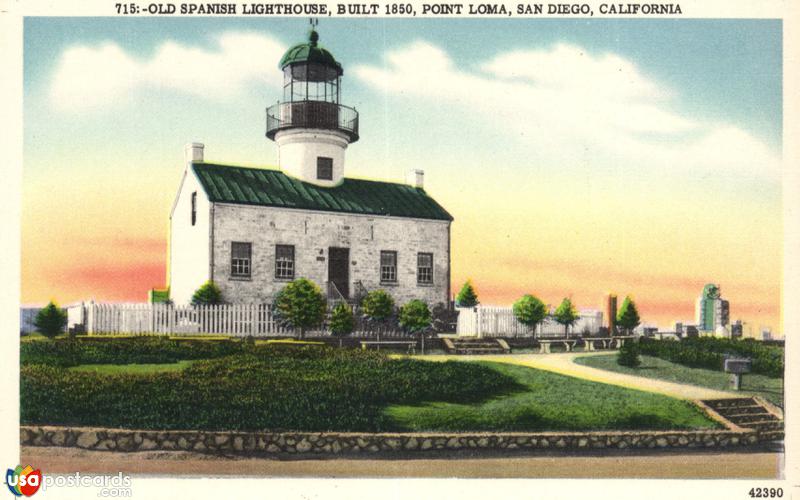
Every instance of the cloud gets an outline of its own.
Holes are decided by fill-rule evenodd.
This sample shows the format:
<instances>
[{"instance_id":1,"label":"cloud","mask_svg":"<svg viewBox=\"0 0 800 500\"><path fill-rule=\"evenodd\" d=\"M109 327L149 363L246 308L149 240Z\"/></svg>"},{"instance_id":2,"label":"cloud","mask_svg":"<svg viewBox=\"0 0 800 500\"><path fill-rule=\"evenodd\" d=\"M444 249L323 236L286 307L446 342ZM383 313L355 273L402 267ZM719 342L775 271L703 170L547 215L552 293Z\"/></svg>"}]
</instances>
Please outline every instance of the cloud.
<instances>
[{"instance_id":1,"label":"cloud","mask_svg":"<svg viewBox=\"0 0 800 500\"><path fill-rule=\"evenodd\" d=\"M78 45L66 48L57 64L50 90L51 101L59 110L75 112L113 106L130 98L131 94L144 89L168 90L221 101L239 93L249 84L260 83L275 86L280 85L281 73L275 70L274 64L283 54L285 46L271 37L256 33L244 32L225 32L214 37L213 47L188 46L172 41L166 41L157 48L149 59L138 58L115 43L108 42L95 46Z\"/></svg>"},{"instance_id":2,"label":"cloud","mask_svg":"<svg viewBox=\"0 0 800 500\"><path fill-rule=\"evenodd\" d=\"M591 156L595 164L636 168L647 166L674 171L678 169L717 169L741 173L748 172L775 178L780 174L780 158L760 141L735 125L707 122L680 109L680 95L648 76L634 63L612 53L594 54L578 46L561 43L545 49L510 51L470 68L456 64L444 50L423 40L386 54L386 66L361 65L354 68L355 75L366 84L386 92L450 103L476 112L497 129L513 132L541 159L566 162Z\"/></svg>"}]
</instances>

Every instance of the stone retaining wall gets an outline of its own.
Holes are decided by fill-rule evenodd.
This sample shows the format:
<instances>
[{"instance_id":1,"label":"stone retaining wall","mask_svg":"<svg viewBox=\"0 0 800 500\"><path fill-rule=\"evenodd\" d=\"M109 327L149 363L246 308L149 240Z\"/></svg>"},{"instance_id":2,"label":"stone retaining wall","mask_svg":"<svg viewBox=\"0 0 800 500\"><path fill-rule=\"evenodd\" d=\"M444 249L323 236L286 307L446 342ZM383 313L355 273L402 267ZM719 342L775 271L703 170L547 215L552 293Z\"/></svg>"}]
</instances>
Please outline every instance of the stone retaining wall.
<instances>
[{"instance_id":1,"label":"stone retaining wall","mask_svg":"<svg viewBox=\"0 0 800 500\"><path fill-rule=\"evenodd\" d=\"M301 433L175 431L150 431L80 427L24 426L20 430L20 443L25 446L49 446L76 447L90 450L135 451L158 450L179 450L212 453L261 454L316 454L329 455L384 452L422 452L432 450L581 450L610 448L621 449L689 448L728 447L757 444L760 440L759 434L749 430L740 431L722 430L662 432L658 431L622 432L516 433Z\"/></svg>"}]
</instances>

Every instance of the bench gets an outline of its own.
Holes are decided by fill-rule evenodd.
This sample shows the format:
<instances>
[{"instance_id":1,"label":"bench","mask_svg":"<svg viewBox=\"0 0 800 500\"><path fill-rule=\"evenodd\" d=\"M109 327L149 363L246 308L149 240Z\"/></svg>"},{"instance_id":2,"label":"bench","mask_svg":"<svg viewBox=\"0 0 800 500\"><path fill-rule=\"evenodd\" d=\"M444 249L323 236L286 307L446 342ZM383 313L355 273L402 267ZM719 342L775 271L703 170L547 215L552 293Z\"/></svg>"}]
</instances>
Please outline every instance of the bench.
<instances>
[{"instance_id":1,"label":"bench","mask_svg":"<svg viewBox=\"0 0 800 500\"><path fill-rule=\"evenodd\" d=\"M567 352L571 352L574 347L578 341L577 339L549 339L547 340L539 340L540 348L540 353L551 353L550 345L554 343L559 344L563 344L565 347Z\"/></svg>"},{"instance_id":2,"label":"bench","mask_svg":"<svg viewBox=\"0 0 800 500\"><path fill-rule=\"evenodd\" d=\"M360 341L361 346L362 350L366 350L370 347L375 347L378 351L383 346L405 346L408 352L406 353L415 354L417 341Z\"/></svg>"},{"instance_id":3,"label":"bench","mask_svg":"<svg viewBox=\"0 0 800 500\"><path fill-rule=\"evenodd\" d=\"M595 346L595 342L601 342L603 349L607 349L613 346L615 348L621 348L626 340L635 338L633 336L616 336L612 337L584 337L586 351L592 351L596 350Z\"/></svg>"}]
</instances>

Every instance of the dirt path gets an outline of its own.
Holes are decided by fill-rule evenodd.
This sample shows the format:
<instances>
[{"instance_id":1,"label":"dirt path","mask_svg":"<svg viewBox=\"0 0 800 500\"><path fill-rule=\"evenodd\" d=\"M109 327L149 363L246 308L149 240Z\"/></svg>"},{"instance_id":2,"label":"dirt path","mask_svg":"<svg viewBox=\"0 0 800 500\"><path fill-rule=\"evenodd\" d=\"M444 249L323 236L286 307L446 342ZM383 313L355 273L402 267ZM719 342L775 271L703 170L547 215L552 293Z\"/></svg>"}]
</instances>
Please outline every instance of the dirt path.
<instances>
[{"instance_id":1,"label":"dirt path","mask_svg":"<svg viewBox=\"0 0 800 500\"><path fill-rule=\"evenodd\" d=\"M783 453L763 449L708 452L704 450L680 451L661 451L657 453L609 451L604 454L581 453L580 455L554 452L531 455L505 453L494 456L484 456L428 454L402 457L368 456L361 458L293 459L220 457L184 452L148 452L128 453L92 451L69 448L22 447L20 463L33 464L47 474L79 472L83 474L117 473L121 472L135 475L166 476L181 475L342 478L347 477L419 477L504 478L712 478L778 478L783 468Z\"/></svg>"},{"instance_id":2,"label":"dirt path","mask_svg":"<svg viewBox=\"0 0 800 500\"><path fill-rule=\"evenodd\" d=\"M523 354L476 356L463 356L441 355L425 356L424 359L434 360L439 359L478 360L516 364L549 371L588 380L661 394L680 399L712 399L741 397L735 393L659 380L612 372L577 364L573 361L577 357L601 355L607 355L609 352L579 352L575 353Z\"/></svg>"}]
</instances>

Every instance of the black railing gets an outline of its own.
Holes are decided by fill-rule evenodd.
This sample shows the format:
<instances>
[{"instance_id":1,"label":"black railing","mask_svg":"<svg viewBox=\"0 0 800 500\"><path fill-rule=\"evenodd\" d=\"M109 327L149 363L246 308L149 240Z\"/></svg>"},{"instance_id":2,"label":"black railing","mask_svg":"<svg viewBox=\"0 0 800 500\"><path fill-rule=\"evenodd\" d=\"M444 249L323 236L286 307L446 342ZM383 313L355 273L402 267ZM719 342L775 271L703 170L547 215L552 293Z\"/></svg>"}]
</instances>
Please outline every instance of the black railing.
<instances>
[{"instance_id":1,"label":"black railing","mask_svg":"<svg viewBox=\"0 0 800 500\"><path fill-rule=\"evenodd\" d=\"M314 128L341 131L349 136L350 142L358 141L358 112L353 108L323 101L298 101L300 102L278 103L266 109L266 136L272 140L278 131L294 128Z\"/></svg>"}]
</instances>

